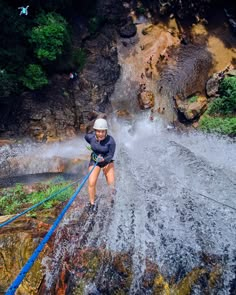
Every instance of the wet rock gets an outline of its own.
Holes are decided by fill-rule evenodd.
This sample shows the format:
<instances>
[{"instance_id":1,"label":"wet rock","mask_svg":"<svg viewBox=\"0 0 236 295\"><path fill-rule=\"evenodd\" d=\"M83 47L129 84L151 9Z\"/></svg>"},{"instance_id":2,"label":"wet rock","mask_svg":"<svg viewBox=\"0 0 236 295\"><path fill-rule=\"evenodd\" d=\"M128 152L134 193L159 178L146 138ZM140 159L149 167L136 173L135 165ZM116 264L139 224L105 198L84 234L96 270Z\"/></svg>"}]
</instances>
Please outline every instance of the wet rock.
<instances>
[{"instance_id":1,"label":"wet rock","mask_svg":"<svg viewBox=\"0 0 236 295\"><path fill-rule=\"evenodd\" d=\"M207 82L206 85L206 93L208 97L213 97L217 95L218 94L219 86L219 82L221 79L221 78L218 73L214 74L213 75Z\"/></svg>"},{"instance_id":2,"label":"wet rock","mask_svg":"<svg viewBox=\"0 0 236 295\"><path fill-rule=\"evenodd\" d=\"M142 91L142 92L138 94L138 99L139 105L141 109L148 109L154 107L154 94L150 91Z\"/></svg>"},{"instance_id":3,"label":"wet rock","mask_svg":"<svg viewBox=\"0 0 236 295\"><path fill-rule=\"evenodd\" d=\"M184 113L187 120L192 120L197 118L202 114L204 113L207 108L207 102L206 100L202 100L200 101L194 102L189 105L187 109Z\"/></svg>"},{"instance_id":4,"label":"wet rock","mask_svg":"<svg viewBox=\"0 0 236 295\"><path fill-rule=\"evenodd\" d=\"M72 97L64 95L65 90L68 86L68 81L64 76L56 75L52 78L51 85L44 90L36 93L28 92L23 93L21 98L23 103L16 113L15 118L16 124L19 127L14 127L18 134L31 137L40 142L44 141L48 141L56 139L60 140L73 137L77 134L76 129L77 125L73 99Z\"/></svg>"},{"instance_id":5,"label":"wet rock","mask_svg":"<svg viewBox=\"0 0 236 295\"><path fill-rule=\"evenodd\" d=\"M14 177L26 175L40 174L49 173L57 173L68 172L72 173L75 168L74 166L78 166L78 163L81 163L83 160L79 158L65 158L57 156L49 157L43 157L43 152L43 148L40 152L42 156L38 155L37 156L33 155L23 156L10 156L6 159L0 163L0 177L4 178L9 177Z\"/></svg>"},{"instance_id":6,"label":"wet rock","mask_svg":"<svg viewBox=\"0 0 236 295\"><path fill-rule=\"evenodd\" d=\"M137 32L137 30L136 25L131 22L128 22L128 23L121 27L119 31L120 36L123 38L130 38L135 36Z\"/></svg>"},{"instance_id":7,"label":"wet rock","mask_svg":"<svg viewBox=\"0 0 236 295\"><path fill-rule=\"evenodd\" d=\"M104 249L85 248L83 249L77 250L74 257L67 258L67 262L60 264L60 273L53 288L50 290L50 294L68 294L70 289L71 294L83 294L85 290L90 290L92 294L116 294L117 291L121 290L127 294L130 288L132 280L132 261L130 253L112 253Z\"/></svg>"},{"instance_id":8,"label":"wet rock","mask_svg":"<svg viewBox=\"0 0 236 295\"><path fill-rule=\"evenodd\" d=\"M98 0L97 3L97 14L107 20L111 23L119 23L124 22L124 21L126 18L126 10L127 8L123 5L122 1L112 0Z\"/></svg>"},{"instance_id":9,"label":"wet rock","mask_svg":"<svg viewBox=\"0 0 236 295\"><path fill-rule=\"evenodd\" d=\"M79 130L83 130L83 125L89 122L87 115L92 111L105 113L111 111L111 105L109 99L114 90L114 85L119 77L120 71L120 67L118 63L116 44L116 28L111 25L104 27L100 33L83 42L88 54L85 66L78 79L71 81L64 75L56 75L52 77L51 82L45 89L37 92L26 92L21 95L21 106L16 110L13 125L4 125L5 133L1 136L6 136L5 132L11 131L13 135L28 136L40 142L49 142L60 141L72 138L76 136ZM114 7L108 6L112 9Z\"/></svg>"},{"instance_id":10,"label":"wet rock","mask_svg":"<svg viewBox=\"0 0 236 295\"><path fill-rule=\"evenodd\" d=\"M236 69L230 69L227 73L226 71L226 75L229 76L236 76Z\"/></svg>"},{"instance_id":11,"label":"wet rock","mask_svg":"<svg viewBox=\"0 0 236 295\"><path fill-rule=\"evenodd\" d=\"M142 34L145 35L149 34L153 29L155 27L152 25L150 25L148 26L142 30Z\"/></svg>"},{"instance_id":12,"label":"wet rock","mask_svg":"<svg viewBox=\"0 0 236 295\"><path fill-rule=\"evenodd\" d=\"M177 110L181 113L182 113L186 120L191 121L198 118L200 115L204 113L207 108L207 99L203 97L199 97L196 102L189 103L187 100L182 100L177 98L175 101L176 103Z\"/></svg>"},{"instance_id":13,"label":"wet rock","mask_svg":"<svg viewBox=\"0 0 236 295\"><path fill-rule=\"evenodd\" d=\"M230 28L231 28L233 33L236 34L236 22L235 9L224 9L225 13L229 23Z\"/></svg>"},{"instance_id":14,"label":"wet rock","mask_svg":"<svg viewBox=\"0 0 236 295\"><path fill-rule=\"evenodd\" d=\"M15 143L15 140L9 139L0 139L0 147L4 145L10 145Z\"/></svg>"},{"instance_id":15,"label":"wet rock","mask_svg":"<svg viewBox=\"0 0 236 295\"><path fill-rule=\"evenodd\" d=\"M132 118L132 115L128 112L130 111L128 111L124 109L125 110L118 110L116 113L117 117L121 118L130 119Z\"/></svg>"},{"instance_id":16,"label":"wet rock","mask_svg":"<svg viewBox=\"0 0 236 295\"><path fill-rule=\"evenodd\" d=\"M13 221L15 222L0 229L0 292L4 293L16 277L35 249L44 235L46 234L49 229L49 225L29 218L21 218L21 220ZM44 255L48 254L50 251L50 246L47 244L32 267L28 274L19 287L16 294L37 294L44 276L44 269L41 262ZM0 222L4 222L4 217L0 217Z\"/></svg>"},{"instance_id":17,"label":"wet rock","mask_svg":"<svg viewBox=\"0 0 236 295\"><path fill-rule=\"evenodd\" d=\"M41 157L37 157L34 155L30 156L18 157L9 157L6 161L5 166L5 170L3 166L0 173L0 177L5 177L13 175L15 176L22 175L27 175L39 173L50 173L55 172L53 173L63 172L65 168L65 162L62 158L58 157L46 158Z\"/></svg>"}]
</instances>

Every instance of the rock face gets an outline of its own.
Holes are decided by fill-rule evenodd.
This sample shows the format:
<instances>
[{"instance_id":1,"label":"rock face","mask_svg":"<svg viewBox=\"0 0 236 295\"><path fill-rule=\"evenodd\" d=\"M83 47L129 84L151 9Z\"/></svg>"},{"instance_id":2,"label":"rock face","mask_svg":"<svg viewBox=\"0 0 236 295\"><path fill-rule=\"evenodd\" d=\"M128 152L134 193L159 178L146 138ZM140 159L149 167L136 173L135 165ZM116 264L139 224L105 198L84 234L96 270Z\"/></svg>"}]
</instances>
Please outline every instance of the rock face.
<instances>
[{"instance_id":1,"label":"rock face","mask_svg":"<svg viewBox=\"0 0 236 295\"><path fill-rule=\"evenodd\" d=\"M21 97L21 107L19 107L15 114L15 124L9 127L17 135L28 136L37 140L38 141L44 141L61 140L65 138L70 138L75 136L78 125L76 115L74 111L75 107L73 99L69 92L70 88L69 80L64 76L57 75L52 78L51 83L45 90L35 93L23 93Z\"/></svg>"},{"instance_id":2,"label":"rock face","mask_svg":"<svg viewBox=\"0 0 236 295\"><path fill-rule=\"evenodd\" d=\"M0 294L5 293L7 289L14 280L16 276L32 254L34 250L38 245L42 237L46 234L49 229L49 225L39 221L27 218L21 219L0 229ZM35 262L27 276L17 290L17 294L38 294L44 276L42 263L41 262L44 255L49 252L49 246L46 246L39 256L39 257ZM2 216L0 222L4 221Z\"/></svg>"},{"instance_id":3,"label":"rock face","mask_svg":"<svg viewBox=\"0 0 236 295\"><path fill-rule=\"evenodd\" d=\"M103 113L109 110L109 97L113 92L115 83L119 77L120 71L120 67L118 63L116 44L114 40L115 32L113 28L104 28L102 32L95 39L89 40L86 42L85 46L88 52L88 58L84 69L80 76L79 82L75 84L73 90L73 94L75 101L75 111L78 124L83 124L88 122L91 111L101 112Z\"/></svg>"},{"instance_id":4,"label":"rock face","mask_svg":"<svg viewBox=\"0 0 236 295\"><path fill-rule=\"evenodd\" d=\"M119 32L121 37L126 38L130 38L136 35L137 29L135 25L136 24L133 24L130 20L128 23L121 27Z\"/></svg>"},{"instance_id":5,"label":"rock face","mask_svg":"<svg viewBox=\"0 0 236 295\"><path fill-rule=\"evenodd\" d=\"M207 81L206 86L206 93L208 97L213 97L217 95L219 87L219 82L221 79L221 77L217 74L213 74L213 76Z\"/></svg>"},{"instance_id":6,"label":"rock face","mask_svg":"<svg viewBox=\"0 0 236 295\"><path fill-rule=\"evenodd\" d=\"M139 105L141 109L148 109L154 107L154 94L150 91L141 91L143 92L139 93L138 98Z\"/></svg>"},{"instance_id":7,"label":"rock face","mask_svg":"<svg viewBox=\"0 0 236 295\"><path fill-rule=\"evenodd\" d=\"M207 108L207 99L204 97L200 97L194 102L189 102L186 100L182 100L177 98L179 97L176 97L175 102L178 112L184 116L185 120L190 121L191 121L200 117L199 116L203 114Z\"/></svg>"},{"instance_id":8,"label":"rock face","mask_svg":"<svg viewBox=\"0 0 236 295\"><path fill-rule=\"evenodd\" d=\"M1 177L17 176L24 175L29 175L39 173L57 173L65 171L66 160L61 159L63 158L57 157L45 158L39 157L35 157L33 154L32 156L12 157L7 158L0 166L1 167L0 176Z\"/></svg>"},{"instance_id":9,"label":"rock face","mask_svg":"<svg viewBox=\"0 0 236 295\"><path fill-rule=\"evenodd\" d=\"M21 102L12 117L11 122L6 123L2 129L2 136L28 136L40 142L45 142L59 141L75 137L84 124L89 121L88 116L92 111L101 112L103 113L109 110L110 105L109 98L114 89L114 85L118 78L120 73L120 67L118 64L116 45L115 41L116 31L115 27L109 26L109 28L103 28L102 32L95 37L86 41L84 46L87 51L87 61L85 66L78 79L70 80L67 75L56 75L52 77L50 85L43 90L36 93L26 92L19 99Z\"/></svg>"}]
</instances>

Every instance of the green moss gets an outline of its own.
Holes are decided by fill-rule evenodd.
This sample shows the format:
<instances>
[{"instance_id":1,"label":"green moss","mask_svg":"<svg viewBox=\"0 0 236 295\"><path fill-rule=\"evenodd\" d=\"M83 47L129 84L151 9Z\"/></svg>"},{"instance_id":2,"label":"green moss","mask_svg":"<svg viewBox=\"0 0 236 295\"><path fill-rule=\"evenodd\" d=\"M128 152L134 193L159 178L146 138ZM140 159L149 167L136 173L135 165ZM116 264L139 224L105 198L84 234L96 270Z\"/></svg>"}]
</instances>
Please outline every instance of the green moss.
<instances>
[{"instance_id":1,"label":"green moss","mask_svg":"<svg viewBox=\"0 0 236 295\"><path fill-rule=\"evenodd\" d=\"M197 101L198 100L198 96L193 96L191 97L190 97L188 101L190 102L188 103L193 103Z\"/></svg>"}]
</instances>

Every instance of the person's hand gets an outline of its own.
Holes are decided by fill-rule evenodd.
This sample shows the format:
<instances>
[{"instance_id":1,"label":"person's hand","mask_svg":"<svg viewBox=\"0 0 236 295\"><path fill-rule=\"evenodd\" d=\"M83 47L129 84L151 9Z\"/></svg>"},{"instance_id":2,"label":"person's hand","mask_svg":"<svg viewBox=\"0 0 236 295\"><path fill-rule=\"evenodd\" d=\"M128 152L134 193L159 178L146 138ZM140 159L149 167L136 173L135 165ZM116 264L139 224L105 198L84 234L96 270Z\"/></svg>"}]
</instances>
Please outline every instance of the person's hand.
<instances>
[{"instance_id":1,"label":"person's hand","mask_svg":"<svg viewBox=\"0 0 236 295\"><path fill-rule=\"evenodd\" d=\"M97 159L98 164L99 162L103 162L104 160L104 159L100 154L99 156L98 154Z\"/></svg>"}]
</instances>

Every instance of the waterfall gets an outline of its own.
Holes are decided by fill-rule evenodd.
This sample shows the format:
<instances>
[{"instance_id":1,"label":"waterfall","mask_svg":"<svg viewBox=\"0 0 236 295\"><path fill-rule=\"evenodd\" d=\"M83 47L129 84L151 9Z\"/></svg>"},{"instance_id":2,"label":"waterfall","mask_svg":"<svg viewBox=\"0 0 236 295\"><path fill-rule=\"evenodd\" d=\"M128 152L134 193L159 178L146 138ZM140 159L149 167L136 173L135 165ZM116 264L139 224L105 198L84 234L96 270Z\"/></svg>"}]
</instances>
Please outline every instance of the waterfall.
<instances>
[{"instance_id":1,"label":"waterfall","mask_svg":"<svg viewBox=\"0 0 236 295\"><path fill-rule=\"evenodd\" d=\"M145 113L137 121L130 123L113 120L113 135L117 142L117 149L115 162L117 179L117 192L113 209L109 204L109 199L104 177L100 176L98 183L98 211L95 216L85 215L86 193L82 193L80 200L84 205L71 210L57 234L55 254L47 261L48 269L46 276L49 290L58 279L58 272L65 258L69 265L71 279L74 285L79 284L78 274L81 270L79 263L73 263L85 249L105 249L115 255L119 253L129 253L132 267L132 281L126 294L153 294L143 287L143 278L147 270L146 261L150 261L158 266L159 271L170 285L173 280L176 284L194 270L201 268L209 271L209 267L203 257L212 260L212 265L218 265L221 271L217 285L210 290L219 294L231 294L235 281L236 211L229 207L236 207L236 162L235 143L229 139L216 136L199 133L178 134L174 130L168 131L160 119L150 123ZM105 258L102 267L98 268L95 277L90 282L85 280L87 285L85 294L104 294L101 285L107 284L105 266L107 262ZM191 288L192 294L202 294L205 286L199 279ZM113 290L108 285L107 294ZM96 293L89 293L92 289ZM79 218L85 216L84 220Z\"/></svg>"}]
</instances>

